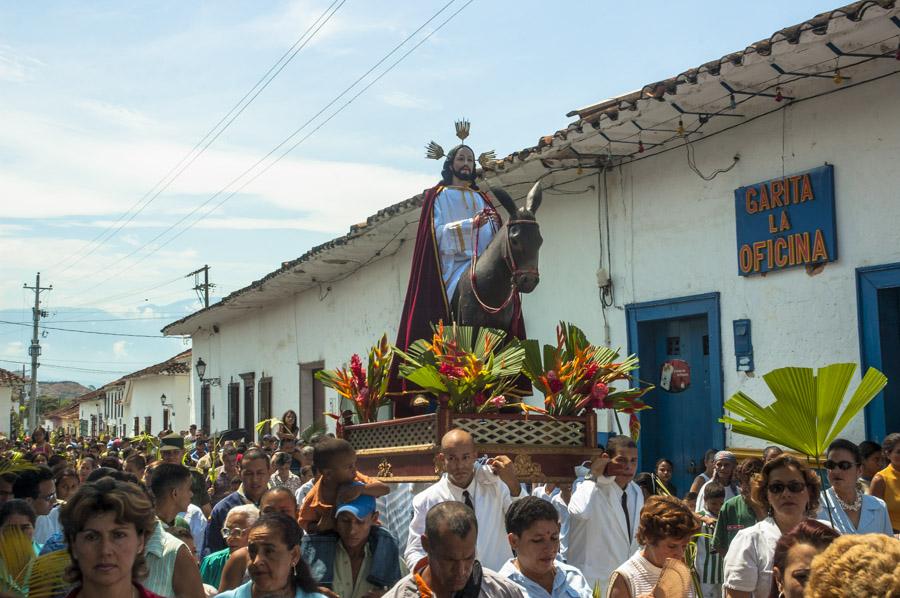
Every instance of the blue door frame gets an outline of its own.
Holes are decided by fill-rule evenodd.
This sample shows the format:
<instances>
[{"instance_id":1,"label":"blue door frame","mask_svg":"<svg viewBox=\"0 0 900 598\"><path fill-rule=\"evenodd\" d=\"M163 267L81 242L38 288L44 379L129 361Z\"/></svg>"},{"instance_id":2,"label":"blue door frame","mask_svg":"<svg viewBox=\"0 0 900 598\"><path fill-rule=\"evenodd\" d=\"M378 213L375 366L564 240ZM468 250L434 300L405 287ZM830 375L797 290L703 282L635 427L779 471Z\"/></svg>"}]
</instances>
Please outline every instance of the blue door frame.
<instances>
[{"instance_id":1,"label":"blue door frame","mask_svg":"<svg viewBox=\"0 0 900 598\"><path fill-rule=\"evenodd\" d=\"M858 320L860 344L861 370L864 373L867 368L872 367L884 371L882 355L878 295L878 290L900 287L900 262L875 266L856 268L857 284ZM884 392L877 395L865 408L865 418L866 438L881 442L886 434Z\"/></svg>"},{"instance_id":2,"label":"blue door frame","mask_svg":"<svg viewBox=\"0 0 900 598\"><path fill-rule=\"evenodd\" d=\"M641 348L639 342L639 323L696 316L706 316L708 326L709 348L710 396L712 403L709 408L716 410L719 414L723 413L723 381L719 292L654 301L626 305L626 311L628 342L628 353L639 355ZM714 417L710 428L705 433L713 440L715 448L725 448L725 427ZM656 372L649 373L638 370L638 378L650 381L656 377ZM689 425L689 422L676 422L676 425Z\"/></svg>"}]
</instances>

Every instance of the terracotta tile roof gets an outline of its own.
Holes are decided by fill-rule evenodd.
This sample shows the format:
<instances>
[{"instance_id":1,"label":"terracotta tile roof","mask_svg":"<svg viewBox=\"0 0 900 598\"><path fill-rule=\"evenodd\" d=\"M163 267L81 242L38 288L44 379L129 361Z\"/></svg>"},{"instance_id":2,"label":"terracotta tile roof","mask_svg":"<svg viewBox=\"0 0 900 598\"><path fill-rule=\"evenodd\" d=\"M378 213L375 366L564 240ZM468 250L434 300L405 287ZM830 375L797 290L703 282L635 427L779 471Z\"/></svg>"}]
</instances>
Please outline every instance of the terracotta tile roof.
<instances>
[{"instance_id":1,"label":"terracotta tile roof","mask_svg":"<svg viewBox=\"0 0 900 598\"><path fill-rule=\"evenodd\" d=\"M191 370L191 366L190 362L192 350L188 349L164 361L124 376L121 380L123 381L153 375L166 375L189 374Z\"/></svg>"},{"instance_id":2,"label":"terracotta tile roof","mask_svg":"<svg viewBox=\"0 0 900 598\"><path fill-rule=\"evenodd\" d=\"M1 368L0 369L0 386L15 386L19 385L24 384L25 381L23 377L11 371Z\"/></svg>"},{"instance_id":3,"label":"terracotta tile roof","mask_svg":"<svg viewBox=\"0 0 900 598\"><path fill-rule=\"evenodd\" d=\"M77 417L79 412L79 406L78 402L74 401L72 403L58 409L45 413L44 417L49 419L56 418L66 418Z\"/></svg>"}]
</instances>

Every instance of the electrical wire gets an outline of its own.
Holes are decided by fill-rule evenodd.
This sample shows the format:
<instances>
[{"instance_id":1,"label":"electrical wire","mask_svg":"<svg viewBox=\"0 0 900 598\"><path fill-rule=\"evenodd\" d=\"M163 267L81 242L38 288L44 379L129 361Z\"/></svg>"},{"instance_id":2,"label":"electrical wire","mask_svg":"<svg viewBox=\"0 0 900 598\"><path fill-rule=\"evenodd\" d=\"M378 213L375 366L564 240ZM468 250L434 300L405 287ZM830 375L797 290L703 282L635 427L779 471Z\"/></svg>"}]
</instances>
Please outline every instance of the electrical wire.
<instances>
[{"instance_id":1,"label":"electrical wire","mask_svg":"<svg viewBox=\"0 0 900 598\"><path fill-rule=\"evenodd\" d=\"M98 335L122 337L147 338L168 339L180 339L183 337L175 336L151 335L124 333L119 333L95 331L79 330L40 325L40 329L77 333ZM0 324L32 327L33 323L28 323L0 320Z\"/></svg>"},{"instance_id":2,"label":"electrical wire","mask_svg":"<svg viewBox=\"0 0 900 598\"><path fill-rule=\"evenodd\" d=\"M88 247L100 240L94 247L63 268L58 275L63 274L92 254L120 231L144 210L184 172L219 137L270 84L293 59L315 36L343 5L347 0L334 0L330 6L309 26L297 40L256 83L194 146L186 155L135 204L89 243ZM332 12L310 35L310 32L330 10ZM119 224L126 215L128 219ZM100 239L109 231L105 238ZM308 39L302 41L309 34Z\"/></svg>"},{"instance_id":3,"label":"electrical wire","mask_svg":"<svg viewBox=\"0 0 900 598\"><path fill-rule=\"evenodd\" d=\"M213 212L267 171L347 107L363 93L394 68L457 15L475 0L468 0L457 10L345 103L307 134L211 208L174 235L140 258L130 266L122 269L105 278L96 284L78 292L83 293L94 289L140 263L162 249ZM318 112L261 158L205 201L152 239L125 256L107 265L105 269L129 258L157 241L186 221L221 195L286 145L317 118L335 104L364 79L375 70L457 0L450 0L427 20Z\"/></svg>"},{"instance_id":4,"label":"electrical wire","mask_svg":"<svg viewBox=\"0 0 900 598\"><path fill-rule=\"evenodd\" d=\"M57 369L68 370L86 373L122 374L129 374L129 371L104 370L87 368L83 368L71 366L56 365L51 363L40 362L40 367L45 367L53 369ZM30 362L23 362L5 359L0 359L0 362L5 363L9 363L19 365L26 365L30 366Z\"/></svg>"}]
</instances>

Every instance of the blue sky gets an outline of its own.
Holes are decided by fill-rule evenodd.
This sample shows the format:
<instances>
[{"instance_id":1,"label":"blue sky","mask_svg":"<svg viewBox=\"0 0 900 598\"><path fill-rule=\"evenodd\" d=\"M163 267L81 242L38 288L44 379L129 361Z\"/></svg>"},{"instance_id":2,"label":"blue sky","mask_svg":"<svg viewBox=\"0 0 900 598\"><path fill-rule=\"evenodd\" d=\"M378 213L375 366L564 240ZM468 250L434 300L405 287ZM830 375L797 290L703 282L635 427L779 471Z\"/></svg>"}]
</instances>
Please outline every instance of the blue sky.
<instances>
[{"instance_id":1,"label":"blue sky","mask_svg":"<svg viewBox=\"0 0 900 598\"><path fill-rule=\"evenodd\" d=\"M147 194L332 3L323 1L159 2L11 2L0 4L0 283L0 320L29 321L30 294L21 288L39 269L55 289L46 295L47 325L117 333L157 334L162 325L195 309L191 280L178 277L208 263L219 295L238 289L381 208L413 195L434 182L440 165L422 158L427 140L453 145L453 120L463 116L472 121L471 145L503 155L535 144L538 138L567 125L567 111L636 89L744 47L839 4L809 0L731 5L722 2L474 1L395 68L274 167L164 247L143 246L216 193L318 111L449 1L347 0L309 43L221 136L134 220L102 244L92 243ZM183 350L181 341L47 332L41 378L100 383ZM0 323L0 368L17 369L16 361L27 361L28 328ZM408 49L467 1L455 0L403 50Z\"/></svg>"}]
</instances>

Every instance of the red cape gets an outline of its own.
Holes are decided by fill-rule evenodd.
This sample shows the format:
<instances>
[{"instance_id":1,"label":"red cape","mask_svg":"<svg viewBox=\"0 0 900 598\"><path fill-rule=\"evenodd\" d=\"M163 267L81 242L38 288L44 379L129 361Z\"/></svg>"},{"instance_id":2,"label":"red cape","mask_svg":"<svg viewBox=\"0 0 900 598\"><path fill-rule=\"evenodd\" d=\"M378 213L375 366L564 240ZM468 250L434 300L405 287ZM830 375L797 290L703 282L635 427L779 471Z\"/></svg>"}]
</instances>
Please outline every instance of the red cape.
<instances>
[{"instance_id":1,"label":"red cape","mask_svg":"<svg viewBox=\"0 0 900 598\"><path fill-rule=\"evenodd\" d=\"M396 346L405 352L414 341L433 336L432 325L442 321L446 324L453 322L450 306L451 297L447 297L442 276L439 248L435 237L433 213L435 198L445 186L441 183L425 191L415 243L408 285L397 337ZM394 404L394 417L402 417L412 415L411 403L412 397L396 397ZM398 360L393 363L389 392L397 393L407 390L408 383L397 376ZM520 309L510 331L519 338L525 339L524 323ZM477 191L487 206L494 207L486 193Z\"/></svg>"}]
</instances>

